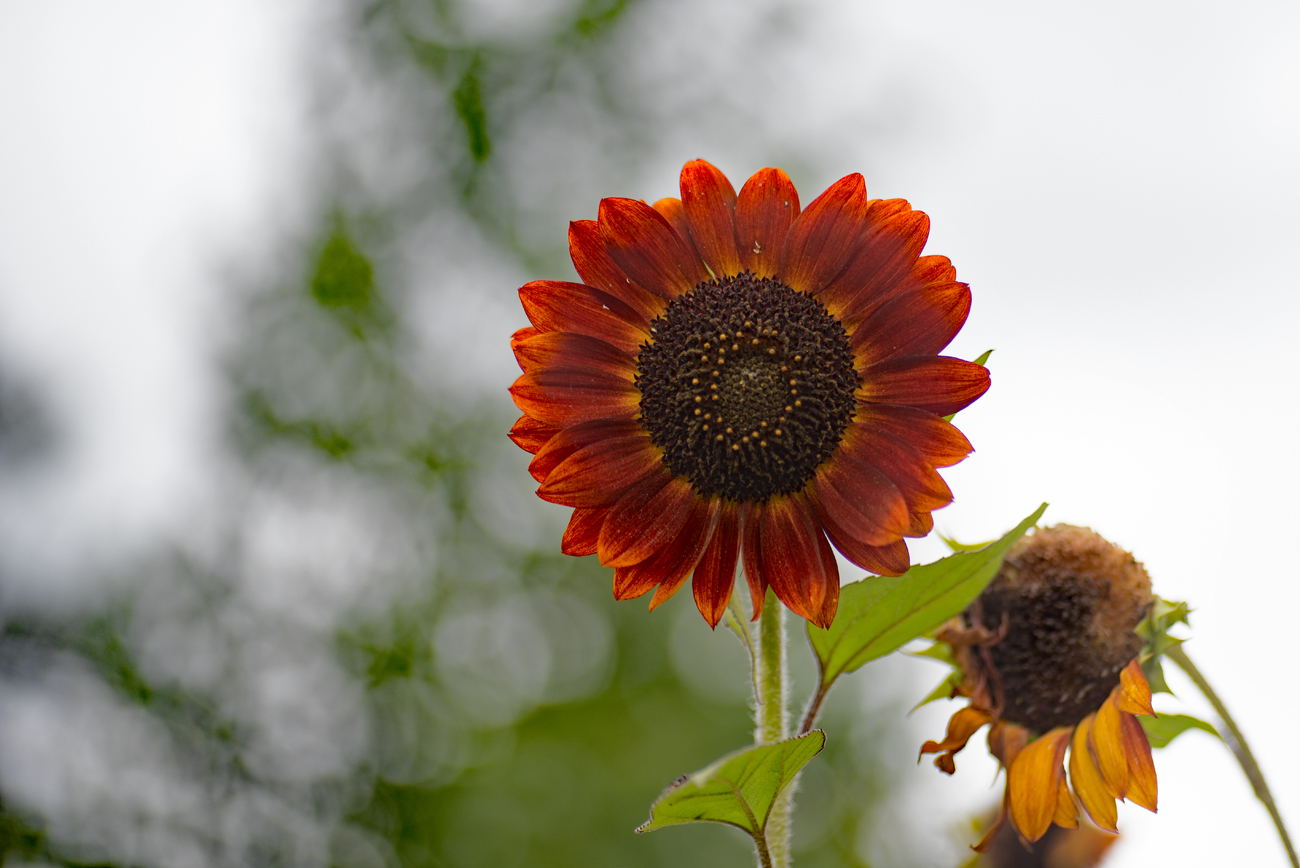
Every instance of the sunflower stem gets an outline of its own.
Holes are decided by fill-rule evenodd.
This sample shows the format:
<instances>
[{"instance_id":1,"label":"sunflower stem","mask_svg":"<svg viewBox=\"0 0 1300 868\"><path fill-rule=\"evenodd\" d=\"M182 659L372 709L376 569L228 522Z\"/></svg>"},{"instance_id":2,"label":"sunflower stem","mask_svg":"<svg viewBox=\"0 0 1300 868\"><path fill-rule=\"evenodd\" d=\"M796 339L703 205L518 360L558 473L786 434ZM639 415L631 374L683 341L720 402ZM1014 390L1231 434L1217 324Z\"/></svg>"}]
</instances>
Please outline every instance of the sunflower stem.
<instances>
[{"instance_id":1,"label":"sunflower stem","mask_svg":"<svg viewBox=\"0 0 1300 868\"><path fill-rule=\"evenodd\" d=\"M1267 809L1294 868L1300 868L1300 861L1260 768L1252 753L1244 736L1224 704L1205 677L1189 658L1179 642L1164 653L1189 676L1200 691L1210 702L1222 722L1221 735L1241 766L1257 797Z\"/></svg>"},{"instance_id":2,"label":"sunflower stem","mask_svg":"<svg viewBox=\"0 0 1300 868\"><path fill-rule=\"evenodd\" d=\"M755 744L771 744L784 740L789 733L786 618L784 607L769 589L758 623L757 652L755 659ZM794 785L792 784L778 795L767 820L765 834L770 868L787 868L790 864L790 826Z\"/></svg>"}]
</instances>

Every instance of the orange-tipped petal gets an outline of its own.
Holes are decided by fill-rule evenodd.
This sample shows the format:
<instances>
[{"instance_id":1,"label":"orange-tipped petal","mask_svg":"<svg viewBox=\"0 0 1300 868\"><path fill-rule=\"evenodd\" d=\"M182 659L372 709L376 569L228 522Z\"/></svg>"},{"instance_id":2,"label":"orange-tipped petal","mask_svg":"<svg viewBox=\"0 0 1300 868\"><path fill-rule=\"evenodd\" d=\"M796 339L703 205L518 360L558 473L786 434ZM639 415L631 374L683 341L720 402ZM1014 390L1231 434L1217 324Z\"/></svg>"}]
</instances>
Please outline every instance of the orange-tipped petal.
<instances>
[{"instance_id":1,"label":"orange-tipped petal","mask_svg":"<svg viewBox=\"0 0 1300 868\"><path fill-rule=\"evenodd\" d=\"M839 454L819 467L813 477L813 485L820 503L838 526L863 543L875 546L887 545L898 540L909 525L908 506L899 488L881 471L860 460L842 445Z\"/></svg>"},{"instance_id":2,"label":"orange-tipped petal","mask_svg":"<svg viewBox=\"0 0 1300 868\"><path fill-rule=\"evenodd\" d=\"M938 742L931 740L926 741L920 749L920 756L935 753L941 754L935 758L935 766L951 776L955 771L954 755L965 748L969 740L979 728L993 721L992 715L985 711L968 706L958 710L950 718L944 739Z\"/></svg>"},{"instance_id":3,"label":"orange-tipped petal","mask_svg":"<svg viewBox=\"0 0 1300 868\"><path fill-rule=\"evenodd\" d=\"M602 239L598 222L592 220L572 221L569 229L570 254L575 268L585 284L610 294L634 310L638 317L647 323L665 311L667 300L650 292L634 282L619 267L610 255Z\"/></svg>"},{"instance_id":4,"label":"orange-tipped petal","mask_svg":"<svg viewBox=\"0 0 1300 868\"><path fill-rule=\"evenodd\" d=\"M843 319L858 320L901 292L918 285L912 275L919 254L927 239L929 226L928 217L922 212L913 212L905 199L868 201L864 221L864 232L853 260L818 297L833 313Z\"/></svg>"},{"instance_id":5,"label":"orange-tipped petal","mask_svg":"<svg viewBox=\"0 0 1300 868\"><path fill-rule=\"evenodd\" d=\"M567 427L558 431L536 454L529 466L529 472L539 482L543 482L559 464L580 449L596 444L624 438L642 439L644 432L635 420L600 419Z\"/></svg>"},{"instance_id":6,"label":"orange-tipped petal","mask_svg":"<svg viewBox=\"0 0 1300 868\"><path fill-rule=\"evenodd\" d=\"M1053 818L1053 823L1067 829L1078 829L1078 809L1065 778L1063 774L1059 782L1056 811Z\"/></svg>"},{"instance_id":7,"label":"orange-tipped petal","mask_svg":"<svg viewBox=\"0 0 1300 868\"><path fill-rule=\"evenodd\" d=\"M641 592L657 585L655 598L651 603L652 610L673 595L695 567L713 537L719 510L717 499L694 498L686 521L679 533L650 558L632 566L616 568L616 597L620 583L630 589L637 589Z\"/></svg>"},{"instance_id":8,"label":"orange-tipped petal","mask_svg":"<svg viewBox=\"0 0 1300 868\"><path fill-rule=\"evenodd\" d=\"M1092 756L1096 763L1109 794L1117 799L1125 799L1128 786L1128 766L1124 743L1121 718L1122 713L1115 704L1116 689L1096 713L1088 734L1088 741Z\"/></svg>"},{"instance_id":9,"label":"orange-tipped petal","mask_svg":"<svg viewBox=\"0 0 1300 868\"><path fill-rule=\"evenodd\" d=\"M692 504L696 496L688 482L665 473L651 475L621 498L611 509L601 531L597 553L603 566L624 567L639 563L654 555L675 537L689 518Z\"/></svg>"},{"instance_id":10,"label":"orange-tipped petal","mask_svg":"<svg viewBox=\"0 0 1300 868\"><path fill-rule=\"evenodd\" d=\"M949 283L909 291L894 298L856 326L851 337L851 344L862 367L899 356L937 354L948 345L964 325L971 307L971 292L965 283Z\"/></svg>"},{"instance_id":11,"label":"orange-tipped petal","mask_svg":"<svg viewBox=\"0 0 1300 868\"><path fill-rule=\"evenodd\" d=\"M716 509L716 529L706 549L698 560L692 581L698 607L711 626L715 626L721 618L733 588L740 549L739 511L736 504L720 501L715 498L711 502L718 505ZM719 599L725 596L726 600L719 605Z\"/></svg>"},{"instance_id":12,"label":"orange-tipped petal","mask_svg":"<svg viewBox=\"0 0 1300 868\"><path fill-rule=\"evenodd\" d=\"M934 413L898 405L860 404L856 418L857 423L878 427L907 443L934 467L946 467L958 463L974 450L964 435L953 425Z\"/></svg>"},{"instance_id":13,"label":"orange-tipped petal","mask_svg":"<svg viewBox=\"0 0 1300 868\"><path fill-rule=\"evenodd\" d=\"M900 576L910 568L910 556L905 542L900 540L881 546L871 546L858 540L838 525L820 502L814 486L809 492L809 502L831 543L846 558L856 565L877 575L890 576Z\"/></svg>"},{"instance_id":14,"label":"orange-tipped petal","mask_svg":"<svg viewBox=\"0 0 1300 868\"><path fill-rule=\"evenodd\" d=\"M698 251L691 236L689 221L681 200L674 197L666 197L655 202L651 207L665 219L676 232L685 245L698 255Z\"/></svg>"},{"instance_id":15,"label":"orange-tipped petal","mask_svg":"<svg viewBox=\"0 0 1300 868\"><path fill-rule=\"evenodd\" d=\"M546 332L532 335L512 341L512 348L521 367L525 372L536 371L551 367L585 369L632 381L637 371L635 357L603 340L582 334L563 332Z\"/></svg>"},{"instance_id":16,"label":"orange-tipped petal","mask_svg":"<svg viewBox=\"0 0 1300 868\"><path fill-rule=\"evenodd\" d=\"M1120 691L1116 698L1117 706L1121 711L1140 715L1155 716L1152 701L1151 689L1138 661L1134 658L1121 673Z\"/></svg>"},{"instance_id":17,"label":"orange-tipped petal","mask_svg":"<svg viewBox=\"0 0 1300 868\"><path fill-rule=\"evenodd\" d=\"M641 394L629 377L586 368L572 367L547 367L522 374L509 389L513 399L522 412L545 424L563 427L591 420L613 418L631 419L638 413Z\"/></svg>"},{"instance_id":18,"label":"orange-tipped petal","mask_svg":"<svg viewBox=\"0 0 1300 868\"><path fill-rule=\"evenodd\" d=\"M584 556L596 553L601 526L609 510L604 508L583 509L585 508L574 509L562 538L561 545L562 553L573 556Z\"/></svg>"},{"instance_id":19,"label":"orange-tipped petal","mask_svg":"<svg viewBox=\"0 0 1300 868\"><path fill-rule=\"evenodd\" d=\"M708 276L694 250L677 233L666 219L648 205L636 200L621 198L608 198L601 201L599 212L600 237L613 260L629 279L653 293L667 299L674 299Z\"/></svg>"},{"instance_id":20,"label":"orange-tipped petal","mask_svg":"<svg viewBox=\"0 0 1300 868\"><path fill-rule=\"evenodd\" d=\"M703 259L717 277L736 275L742 270L736 239L735 216L737 197L733 187L722 172L704 160L694 160L684 165L680 178L680 189L686 216L689 221L690 233Z\"/></svg>"},{"instance_id":21,"label":"orange-tipped petal","mask_svg":"<svg viewBox=\"0 0 1300 868\"><path fill-rule=\"evenodd\" d=\"M558 464L537 491L538 496L547 501L566 506L587 508L612 507L628 491L648 476L667 473L647 434L600 441L579 449Z\"/></svg>"},{"instance_id":22,"label":"orange-tipped petal","mask_svg":"<svg viewBox=\"0 0 1300 868\"><path fill-rule=\"evenodd\" d=\"M998 759L1003 767L1009 769L1014 760L1029 742L1029 731L1023 726L1007 722L1003 720L998 720L993 724L988 734L988 744L991 755Z\"/></svg>"},{"instance_id":23,"label":"orange-tipped petal","mask_svg":"<svg viewBox=\"0 0 1300 868\"><path fill-rule=\"evenodd\" d=\"M791 227L782 250L779 276L783 282L797 291L817 294L844 270L856 253L863 230L863 220L866 210L866 191L863 176L855 173L837 181L803 211Z\"/></svg>"},{"instance_id":24,"label":"orange-tipped petal","mask_svg":"<svg viewBox=\"0 0 1300 868\"><path fill-rule=\"evenodd\" d=\"M943 507L952 501L952 492L931 464L911 445L880 427L859 423L851 423L845 430L840 447L842 453L876 469L897 486L904 498L909 512L926 512Z\"/></svg>"},{"instance_id":25,"label":"orange-tipped petal","mask_svg":"<svg viewBox=\"0 0 1300 868\"><path fill-rule=\"evenodd\" d=\"M560 432L561 428L557 426L544 424L524 414L511 429L508 435L513 442L529 453L536 454L546 443Z\"/></svg>"},{"instance_id":26,"label":"orange-tipped petal","mask_svg":"<svg viewBox=\"0 0 1300 868\"><path fill-rule=\"evenodd\" d=\"M1121 711L1121 716L1123 739L1128 766L1128 800L1154 813L1157 809L1158 788L1151 747L1145 731L1135 715Z\"/></svg>"},{"instance_id":27,"label":"orange-tipped petal","mask_svg":"<svg viewBox=\"0 0 1300 868\"><path fill-rule=\"evenodd\" d=\"M1050 826L1057 812L1057 804L1061 781L1064 776L1063 758L1070 739L1070 728L1057 727L1025 747L1014 760L1008 772L1008 787L1010 799L1010 812L1012 821L1023 837L1031 842L1039 840Z\"/></svg>"},{"instance_id":28,"label":"orange-tipped petal","mask_svg":"<svg viewBox=\"0 0 1300 868\"><path fill-rule=\"evenodd\" d=\"M790 227L801 212L799 197L789 177L780 169L764 168L749 178L738 195L736 209L736 237L742 268L748 269L758 277L773 277L779 272L782 252Z\"/></svg>"},{"instance_id":29,"label":"orange-tipped petal","mask_svg":"<svg viewBox=\"0 0 1300 868\"><path fill-rule=\"evenodd\" d=\"M625 601L639 597L658 586L660 582L660 577L657 573L633 568L616 568L614 572L613 591L614 598L619 601Z\"/></svg>"},{"instance_id":30,"label":"orange-tipped petal","mask_svg":"<svg viewBox=\"0 0 1300 868\"><path fill-rule=\"evenodd\" d=\"M534 281L519 289L521 302L530 321L540 331L574 332L603 340L632 355L637 353L641 344L649 337L648 322L630 307L610 294L583 284L554 281Z\"/></svg>"},{"instance_id":31,"label":"orange-tipped petal","mask_svg":"<svg viewBox=\"0 0 1300 868\"><path fill-rule=\"evenodd\" d=\"M955 358L938 356L907 356L895 358L873 365L862 372L862 383L857 393L860 401L910 406L941 416L952 414L966 407L986 392L990 385L989 371L983 366Z\"/></svg>"},{"instance_id":32,"label":"orange-tipped petal","mask_svg":"<svg viewBox=\"0 0 1300 868\"><path fill-rule=\"evenodd\" d=\"M1117 831L1117 810L1115 800L1109 793L1088 748L1088 732L1096 716L1090 715L1077 725L1072 739L1069 764L1069 776L1074 791L1086 812L1098 826L1112 832Z\"/></svg>"}]
</instances>

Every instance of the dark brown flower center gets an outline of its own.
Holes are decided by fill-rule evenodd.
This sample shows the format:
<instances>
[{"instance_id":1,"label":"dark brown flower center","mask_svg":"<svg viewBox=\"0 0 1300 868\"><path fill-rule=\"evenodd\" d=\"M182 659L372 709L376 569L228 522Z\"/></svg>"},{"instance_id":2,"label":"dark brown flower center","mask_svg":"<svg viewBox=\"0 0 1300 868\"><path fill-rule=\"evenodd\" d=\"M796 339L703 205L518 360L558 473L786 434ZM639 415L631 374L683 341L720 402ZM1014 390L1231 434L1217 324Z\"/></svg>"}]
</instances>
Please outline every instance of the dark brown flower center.
<instances>
[{"instance_id":1,"label":"dark brown flower center","mask_svg":"<svg viewBox=\"0 0 1300 868\"><path fill-rule=\"evenodd\" d=\"M1142 649L1142 640L1133 632L1152 603L1150 578L1132 555L1088 529L1064 525L1037 530L1012 549L997 577L979 598L979 617L988 629L996 629L1006 615L1006 637L988 650L1002 688L1005 706L1002 717L1042 734L1057 726L1072 726L1099 708L1119 681L1120 672Z\"/></svg>"},{"instance_id":2,"label":"dark brown flower center","mask_svg":"<svg viewBox=\"0 0 1300 868\"><path fill-rule=\"evenodd\" d=\"M638 356L641 420L674 475L686 478L702 496L718 495L744 503L799 491L835 449L854 414L857 379L846 329L815 299L771 278L758 278L748 274L709 280L671 302L665 313L651 322L652 340L643 345Z\"/></svg>"}]
</instances>

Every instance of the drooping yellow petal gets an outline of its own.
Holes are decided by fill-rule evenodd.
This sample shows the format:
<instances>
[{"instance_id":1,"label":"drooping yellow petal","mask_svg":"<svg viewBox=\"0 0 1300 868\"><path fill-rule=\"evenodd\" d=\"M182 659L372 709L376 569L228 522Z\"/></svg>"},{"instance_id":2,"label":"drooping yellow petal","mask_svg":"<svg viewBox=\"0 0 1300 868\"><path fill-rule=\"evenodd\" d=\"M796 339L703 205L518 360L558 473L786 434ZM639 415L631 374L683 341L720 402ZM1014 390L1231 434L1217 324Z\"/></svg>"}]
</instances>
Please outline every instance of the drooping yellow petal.
<instances>
[{"instance_id":1,"label":"drooping yellow petal","mask_svg":"<svg viewBox=\"0 0 1300 868\"><path fill-rule=\"evenodd\" d=\"M1057 825L1067 829L1078 829L1078 809L1063 773L1059 782L1056 809L1052 821Z\"/></svg>"},{"instance_id":2,"label":"drooping yellow petal","mask_svg":"<svg viewBox=\"0 0 1300 868\"><path fill-rule=\"evenodd\" d=\"M1117 705L1120 710L1125 712L1150 716L1156 716L1151 703L1151 689L1138 661L1134 658L1121 673L1120 693L1117 699Z\"/></svg>"},{"instance_id":3,"label":"drooping yellow petal","mask_svg":"<svg viewBox=\"0 0 1300 868\"><path fill-rule=\"evenodd\" d=\"M1071 744L1069 767L1072 786L1082 805L1092 819L1099 827L1113 832L1117 831L1117 811L1114 799L1108 792L1088 749L1088 734L1095 716L1090 715L1076 727Z\"/></svg>"},{"instance_id":4,"label":"drooping yellow petal","mask_svg":"<svg viewBox=\"0 0 1300 868\"><path fill-rule=\"evenodd\" d=\"M1108 793L1113 797L1121 800L1125 798L1128 786L1128 765L1124 745L1120 711L1116 703L1120 691L1118 686L1097 712L1088 732L1088 743Z\"/></svg>"},{"instance_id":5,"label":"drooping yellow petal","mask_svg":"<svg viewBox=\"0 0 1300 868\"><path fill-rule=\"evenodd\" d=\"M1021 750L1008 771L1008 792L1012 822L1023 837L1032 842L1042 837L1050 826L1056 813L1061 780L1064 776L1063 757L1070 738L1070 728L1058 726Z\"/></svg>"},{"instance_id":6,"label":"drooping yellow petal","mask_svg":"<svg viewBox=\"0 0 1300 868\"><path fill-rule=\"evenodd\" d=\"M955 771L954 755L965 747L971 736L981 727L992 720L992 716L986 711L967 706L954 713L949 720L946 736L942 742L926 741L920 751L920 756L932 753L941 753L935 760L935 766L951 776Z\"/></svg>"},{"instance_id":7,"label":"drooping yellow petal","mask_svg":"<svg viewBox=\"0 0 1300 868\"><path fill-rule=\"evenodd\" d=\"M1154 813L1157 809L1157 779L1150 744L1145 732L1137 718L1133 714L1121 713L1122 729L1129 774L1128 798L1134 803Z\"/></svg>"}]
</instances>

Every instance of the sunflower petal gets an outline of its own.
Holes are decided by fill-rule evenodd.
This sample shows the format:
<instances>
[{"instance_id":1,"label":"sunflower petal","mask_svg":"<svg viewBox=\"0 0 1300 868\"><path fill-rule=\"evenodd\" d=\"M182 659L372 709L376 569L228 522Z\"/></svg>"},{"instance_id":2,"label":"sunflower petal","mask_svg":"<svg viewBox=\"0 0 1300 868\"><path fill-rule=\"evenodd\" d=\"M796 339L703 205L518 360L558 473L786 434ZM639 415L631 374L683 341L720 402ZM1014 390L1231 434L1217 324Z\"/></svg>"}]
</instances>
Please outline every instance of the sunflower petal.
<instances>
[{"instance_id":1,"label":"sunflower petal","mask_svg":"<svg viewBox=\"0 0 1300 868\"><path fill-rule=\"evenodd\" d=\"M829 629L834 620L840 596L840 580L837 561L832 548L823 529L814 524L812 532L821 560L821 574L824 580L820 607L809 620L815 625L824 629Z\"/></svg>"},{"instance_id":2,"label":"sunflower petal","mask_svg":"<svg viewBox=\"0 0 1300 868\"><path fill-rule=\"evenodd\" d=\"M666 472L647 434L601 441L585 446L567 457L554 468L536 492L542 499L565 506L588 508L611 507L629 490L647 476Z\"/></svg>"},{"instance_id":3,"label":"sunflower petal","mask_svg":"<svg viewBox=\"0 0 1300 868\"><path fill-rule=\"evenodd\" d=\"M609 510L604 508L584 509L574 509L562 538L561 545L562 553L573 556L583 556L595 554L601 527Z\"/></svg>"},{"instance_id":4,"label":"sunflower petal","mask_svg":"<svg viewBox=\"0 0 1300 868\"><path fill-rule=\"evenodd\" d=\"M808 523L801 509L801 500L792 496L783 496L751 507L745 523L754 522L757 547L756 557L746 550L746 569L756 568L761 572L764 586L771 587L781 601L794 613L809 620L819 612L828 579L823 572L820 554Z\"/></svg>"},{"instance_id":5,"label":"sunflower petal","mask_svg":"<svg viewBox=\"0 0 1300 868\"><path fill-rule=\"evenodd\" d=\"M686 522L679 533L654 555L641 563L616 569L616 594L621 582L627 588L641 588L639 595L651 587L658 586L655 597L651 602L651 610L671 597L696 565L712 537L717 521L718 508L716 499L695 498Z\"/></svg>"},{"instance_id":6,"label":"sunflower petal","mask_svg":"<svg viewBox=\"0 0 1300 868\"><path fill-rule=\"evenodd\" d=\"M862 232L867 199L863 176L855 173L839 180L808 206L793 223L783 245L779 275L783 282L797 291L817 294L842 272L857 252Z\"/></svg>"},{"instance_id":7,"label":"sunflower petal","mask_svg":"<svg viewBox=\"0 0 1300 868\"><path fill-rule=\"evenodd\" d=\"M561 430L538 451L529 466L529 472L539 482L543 482L561 462L580 449L598 443L623 438L637 438L643 435L640 425L633 420L599 419L570 426Z\"/></svg>"},{"instance_id":8,"label":"sunflower petal","mask_svg":"<svg viewBox=\"0 0 1300 868\"><path fill-rule=\"evenodd\" d=\"M674 197L665 197L655 202L651 207L665 219L674 230L685 245L698 256L698 250L691 235L689 221L682 200Z\"/></svg>"},{"instance_id":9,"label":"sunflower petal","mask_svg":"<svg viewBox=\"0 0 1300 868\"><path fill-rule=\"evenodd\" d=\"M929 220L923 212L912 211L906 200L874 200L868 203L864 217L864 232L852 261L819 297L831 311L842 318L853 320L860 318L910 285L907 279L928 236Z\"/></svg>"},{"instance_id":10,"label":"sunflower petal","mask_svg":"<svg viewBox=\"0 0 1300 868\"><path fill-rule=\"evenodd\" d=\"M601 201L598 220L602 240L615 263L633 282L663 298L672 299L689 290L708 276L693 249L677 233L665 218L644 202L622 198L608 198Z\"/></svg>"},{"instance_id":11,"label":"sunflower petal","mask_svg":"<svg viewBox=\"0 0 1300 868\"><path fill-rule=\"evenodd\" d=\"M841 451L834 459L823 464L813 476L813 485L820 503L836 525L865 544L878 546L887 545L899 539L909 526L908 506L899 488L876 468L859 460L848 451Z\"/></svg>"},{"instance_id":12,"label":"sunflower petal","mask_svg":"<svg viewBox=\"0 0 1300 868\"><path fill-rule=\"evenodd\" d=\"M1128 786L1128 767L1122 731L1121 713L1115 703L1116 689L1097 712L1088 733L1088 744L1108 793L1113 797L1121 800L1125 798Z\"/></svg>"},{"instance_id":13,"label":"sunflower petal","mask_svg":"<svg viewBox=\"0 0 1300 868\"><path fill-rule=\"evenodd\" d=\"M601 339L581 334L562 332L547 332L533 335L521 340L512 341L512 348L521 367L526 373L549 367L562 368L584 368L632 381L637 372L636 360L632 356Z\"/></svg>"},{"instance_id":14,"label":"sunflower petal","mask_svg":"<svg viewBox=\"0 0 1300 868\"><path fill-rule=\"evenodd\" d=\"M1078 808L1063 774L1059 781L1056 809L1052 822L1057 825L1067 829L1078 829Z\"/></svg>"},{"instance_id":15,"label":"sunflower petal","mask_svg":"<svg viewBox=\"0 0 1300 868\"><path fill-rule=\"evenodd\" d=\"M1125 752L1127 758L1129 786L1127 796L1130 801L1154 813L1157 809L1158 785L1150 743L1142 726L1135 715L1127 712L1121 712L1122 729Z\"/></svg>"},{"instance_id":16,"label":"sunflower petal","mask_svg":"<svg viewBox=\"0 0 1300 868\"><path fill-rule=\"evenodd\" d=\"M1155 716L1152 701L1151 688L1136 657L1125 668L1121 673L1120 691L1116 698L1118 708L1122 711L1137 715Z\"/></svg>"},{"instance_id":17,"label":"sunflower petal","mask_svg":"<svg viewBox=\"0 0 1300 868\"><path fill-rule=\"evenodd\" d=\"M627 493L610 511L601 532L598 551L602 565L615 567L626 566L641 562L652 556L677 536L689 517L695 495L688 482L665 473L650 476L642 483Z\"/></svg>"},{"instance_id":18,"label":"sunflower petal","mask_svg":"<svg viewBox=\"0 0 1300 868\"><path fill-rule=\"evenodd\" d=\"M535 327L541 331L574 332L603 340L632 355L649 336L648 321L625 303L607 293L583 284L555 281L534 281L520 288L519 295L526 314Z\"/></svg>"},{"instance_id":19,"label":"sunflower petal","mask_svg":"<svg viewBox=\"0 0 1300 868\"><path fill-rule=\"evenodd\" d=\"M974 450L962 432L940 416L930 412L900 405L860 404L855 418L858 424L879 428L908 444L934 467L946 467L958 463Z\"/></svg>"},{"instance_id":20,"label":"sunflower petal","mask_svg":"<svg viewBox=\"0 0 1300 868\"><path fill-rule=\"evenodd\" d=\"M1097 826L1112 832L1117 831L1117 810L1114 798L1109 793L1088 748L1088 734L1096 715L1090 715L1077 725L1072 739L1069 764L1069 775L1073 789L1085 810Z\"/></svg>"},{"instance_id":21,"label":"sunflower petal","mask_svg":"<svg viewBox=\"0 0 1300 868\"><path fill-rule=\"evenodd\" d=\"M535 454L552 438L562 429L558 426L544 424L526 415L522 415L511 429L508 435L513 442L525 451Z\"/></svg>"},{"instance_id":22,"label":"sunflower petal","mask_svg":"<svg viewBox=\"0 0 1300 868\"><path fill-rule=\"evenodd\" d=\"M660 576L655 572L637 568L643 565L637 565L629 568L616 568L614 572L613 591L614 598L619 601L623 601L638 598L659 585Z\"/></svg>"},{"instance_id":23,"label":"sunflower petal","mask_svg":"<svg viewBox=\"0 0 1300 868\"><path fill-rule=\"evenodd\" d=\"M936 354L948 345L964 325L971 307L971 295L967 284L949 283L913 290L900 294L881 306L854 328L850 341L860 364L865 367L894 357Z\"/></svg>"},{"instance_id":24,"label":"sunflower petal","mask_svg":"<svg viewBox=\"0 0 1300 868\"><path fill-rule=\"evenodd\" d=\"M970 738L983 726L993 721L993 716L986 711L968 706L960 709L951 716L948 723L946 735L942 741L927 740L920 749L920 756L936 753L940 754L934 761L937 768L950 775L955 773L954 755L965 748Z\"/></svg>"},{"instance_id":25,"label":"sunflower petal","mask_svg":"<svg viewBox=\"0 0 1300 868\"><path fill-rule=\"evenodd\" d=\"M1011 819L1018 831L1030 842L1039 840L1050 826L1057 810L1057 801L1061 781L1064 776L1063 758L1070 739L1070 728L1057 727L1026 746L1014 760L1008 772L1008 784Z\"/></svg>"},{"instance_id":26,"label":"sunflower petal","mask_svg":"<svg viewBox=\"0 0 1300 868\"><path fill-rule=\"evenodd\" d=\"M998 759L1003 768L1008 769L1028 743L1029 739L1029 733L1026 727L999 719L992 726L988 734L988 743L990 754Z\"/></svg>"},{"instance_id":27,"label":"sunflower petal","mask_svg":"<svg viewBox=\"0 0 1300 868\"><path fill-rule=\"evenodd\" d=\"M632 281L615 262L609 253L602 238L598 222L591 220L571 221L569 232L570 255L576 270L584 283L613 296L627 305L642 319L647 323L665 311L667 300L652 293Z\"/></svg>"},{"instance_id":28,"label":"sunflower petal","mask_svg":"<svg viewBox=\"0 0 1300 868\"><path fill-rule=\"evenodd\" d=\"M716 626L722 615L732 592L740 550L739 510L736 504L720 501L715 498L709 502L715 504L716 529L694 568L693 588L698 608L711 626ZM719 604L719 599L724 597L726 601Z\"/></svg>"},{"instance_id":29,"label":"sunflower petal","mask_svg":"<svg viewBox=\"0 0 1300 868\"><path fill-rule=\"evenodd\" d=\"M862 383L857 392L860 401L909 406L943 416L954 413L964 408L986 392L990 385L989 371L983 366L955 358L938 356L907 356L895 358L873 365L862 372Z\"/></svg>"},{"instance_id":30,"label":"sunflower petal","mask_svg":"<svg viewBox=\"0 0 1300 868\"><path fill-rule=\"evenodd\" d=\"M749 178L743 186L737 198L735 218L737 246L742 268L750 270L757 277L772 277L778 273L783 249L790 227L800 213L800 200L792 182L782 169L764 168Z\"/></svg>"},{"instance_id":31,"label":"sunflower petal","mask_svg":"<svg viewBox=\"0 0 1300 868\"><path fill-rule=\"evenodd\" d=\"M932 466L906 442L878 426L853 422L847 428L840 447L844 454L876 469L897 486L903 497L909 512L927 512L948 505L952 500L952 492Z\"/></svg>"},{"instance_id":32,"label":"sunflower petal","mask_svg":"<svg viewBox=\"0 0 1300 868\"><path fill-rule=\"evenodd\" d=\"M852 563L875 574L885 576L900 576L910 568L910 557L906 544L901 540L882 546L870 546L858 540L835 523L818 499L814 488L809 499L817 517L834 547Z\"/></svg>"},{"instance_id":33,"label":"sunflower petal","mask_svg":"<svg viewBox=\"0 0 1300 868\"><path fill-rule=\"evenodd\" d=\"M681 198L690 227L690 233L704 261L716 277L738 275L742 269L736 241L735 216L737 197L732 185L721 171L704 160L695 160L684 164L680 178Z\"/></svg>"},{"instance_id":34,"label":"sunflower petal","mask_svg":"<svg viewBox=\"0 0 1300 868\"><path fill-rule=\"evenodd\" d=\"M521 375L509 389L519 410L543 423L560 427L603 418L633 418L638 411L640 394L630 378L582 368L548 367Z\"/></svg>"}]
</instances>

